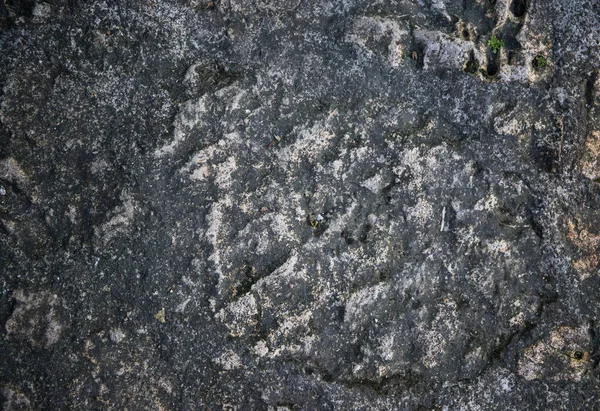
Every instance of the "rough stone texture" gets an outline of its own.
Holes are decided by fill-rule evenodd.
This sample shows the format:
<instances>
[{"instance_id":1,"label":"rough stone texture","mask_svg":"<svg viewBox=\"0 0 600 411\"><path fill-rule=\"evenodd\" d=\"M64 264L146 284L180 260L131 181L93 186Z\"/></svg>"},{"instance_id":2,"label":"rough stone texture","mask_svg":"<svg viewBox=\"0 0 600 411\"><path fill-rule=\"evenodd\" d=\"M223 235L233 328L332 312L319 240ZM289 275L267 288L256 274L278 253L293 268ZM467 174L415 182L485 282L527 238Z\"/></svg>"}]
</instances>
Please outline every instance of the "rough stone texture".
<instances>
[{"instance_id":1,"label":"rough stone texture","mask_svg":"<svg viewBox=\"0 0 600 411\"><path fill-rule=\"evenodd\" d=\"M600 77L600 6L596 0L319 0L100 0L0 0L0 400L2 409L297 410L600 410ZM496 54L486 45L493 33L505 44Z\"/></svg>"}]
</instances>

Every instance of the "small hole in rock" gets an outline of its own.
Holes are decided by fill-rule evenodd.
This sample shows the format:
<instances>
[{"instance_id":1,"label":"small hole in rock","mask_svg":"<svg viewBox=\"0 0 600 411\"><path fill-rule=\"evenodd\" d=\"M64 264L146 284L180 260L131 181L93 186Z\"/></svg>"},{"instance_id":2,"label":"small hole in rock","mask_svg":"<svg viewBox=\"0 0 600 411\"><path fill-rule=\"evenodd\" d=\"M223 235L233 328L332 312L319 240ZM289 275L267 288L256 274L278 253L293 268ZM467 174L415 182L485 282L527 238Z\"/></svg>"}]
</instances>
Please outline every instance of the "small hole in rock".
<instances>
[{"instance_id":1,"label":"small hole in rock","mask_svg":"<svg viewBox=\"0 0 600 411\"><path fill-rule=\"evenodd\" d=\"M511 51L507 51L506 56L507 54L507 65L511 65L514 55L515 54Z\"/></svg>"},{"instance_id":2,"label":"small hole in rock","mask_svg":"<svg viewBox=\"0 0 600 411\"><path fill-rule=\"evenodd\" d=\"M474 56L474 52L472 50L469 54L469 60L465 63L464 67L464 71L467 73L473 74L477 72L479 65L478 61L476 60Z\"/></svg>"},{"instance_id":3,"label":"small hole in rock","mask_svg":"<svg viewBox=\"0 0 600 411\"><path fill-rule=\"evenodd\" d=\"M347 245L351 245L354 244L355 241L351 234L347 233L346 231L342 231L341 236L345 241Z\"/></svg>"},{"instance_id":4,"label":"small hole in rock","mask_svg":"<svg viewBox=\"0 0 600 411\"><path fill-rule=\"evenodd\" d=\"M518 18L522 17L526 14L527 4L526 0L513 0L511 8L513 15Z\"/></svg>"},{"instance_id":5,"label":"small hole in rock","mask_svg":"<svg viewBox=\"0 0 600 411\"><path fill-rule=\"evenodd\" d=\"M462 32L462 36L465 40L469 40L470 38L470 33L468 29L463 29Z\"/></svg>"},{"instance_id":6,"label":"small hole in rock","mask_svg":"<svg viewBox=\"0 0 600 411\"><path fill-rule=\"evenodd\" d=\"M489 61L486 68L486 74L491 77L497 75L499 71L499 67L498 66L495 62Z\"/></svg>"},{"instance_id":7,"label":"small hole in rock","mask_svg":"<svg viewBox=\"0 0 600 411\"><path fill-rule=\"evenodd\" d=\"M544 55L538 54L533 58L532 62L532 66L537 69L541 69L547 66L548 65L548 61Z\"/></svg>"},{"instance_id":8,"label":"small hole in rock","mask_svg":"<svg viewBox=\"0 0 600 411\"><path fill-rule=\"evenodd\" d=\"M583 359L584 353L583 353L580 351L575 351L573 355L574 359L579 360Z\"/></svg>"}]
</instances>

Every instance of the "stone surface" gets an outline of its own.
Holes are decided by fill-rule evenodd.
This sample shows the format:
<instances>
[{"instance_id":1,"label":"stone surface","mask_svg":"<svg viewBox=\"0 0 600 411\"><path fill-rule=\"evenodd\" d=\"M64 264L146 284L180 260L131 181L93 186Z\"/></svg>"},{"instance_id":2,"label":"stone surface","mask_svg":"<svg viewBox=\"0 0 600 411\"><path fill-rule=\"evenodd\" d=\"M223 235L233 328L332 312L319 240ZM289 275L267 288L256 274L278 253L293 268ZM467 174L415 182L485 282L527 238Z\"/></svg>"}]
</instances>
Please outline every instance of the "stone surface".
<instances>
[{"instance_id":1,"label":"stone surface","mask_svg":"<svg viewBox=\"0 0 600 411\"><path fill-rule=\"evenodd\" d=\"M600 410L600 225L600 6L593 0L407 0L366 2L351 0L174 0L156 1L0 0L0 354L0 403L3 409L300 410ZM496 53L487 46L492 34L504 43Z\"/></svg>"}]
</instances>

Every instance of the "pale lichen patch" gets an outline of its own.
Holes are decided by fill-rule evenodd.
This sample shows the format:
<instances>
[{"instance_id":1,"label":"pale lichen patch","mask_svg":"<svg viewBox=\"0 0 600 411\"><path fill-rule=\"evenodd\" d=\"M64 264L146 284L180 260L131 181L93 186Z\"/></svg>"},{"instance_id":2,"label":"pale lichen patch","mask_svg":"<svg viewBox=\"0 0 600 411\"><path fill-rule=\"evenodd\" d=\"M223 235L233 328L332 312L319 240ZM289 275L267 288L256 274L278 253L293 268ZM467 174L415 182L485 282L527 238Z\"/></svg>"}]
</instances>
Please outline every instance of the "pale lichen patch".
<instances>
[{"instance_id":1,"label":"pale lichen patch","mask_svg":"<svg viewBox=\"0 0 600 411\"><path fill-rule=\"evenodd\" d=\"M221 356L213 359L214 363L221 366L224 370L229 371L236 369L242 366L241 359L238 354L231 350L225 350L221 355Z\"/></svg>"},{"instance_id":2,"label":"pale lichen patch","mask_svg":"<svg viewBox=\"0 0 600 411\"><path fill-rule=\"evenodd\" d=\"M130 193L124 190L121 194L121 205L114 208L109 214L112 217L108 221L100 226L95 227L94 231L96 236L105 242L121 233L128 231L134 219L138 205Z\"/></svg>"},{"instance_id":3,"label":"pale lichen patch","mask_svg":"<svg viewBox=\"0 0 600 411\"><path fill-rule=\"evenodd\" d=\"M532 380L545 377L555 381L580 381L591 366L592 362L591 356L589 351L591 342L588 330L586 326L574 327L561 326L554 329L543 339L525 349L519 360L517 368L520 375L527 380Z\"/></svg>"},{"instance_id":4,"label":"pale lichen patch","mask_svg":"<svg viewBox=\"0 0 600 411\"><path fill-rule=\"evenodd\" d=\"M48 348L57 343L61 336L64 326L60 318L58 311L60 307L60 301L57 295L46 292L32 293L27 293L22 290L18 290L13 293L13 297L17 302L15 310L6 322L5 327L8 335L26 339L34 346L44 347Z\"/></svg>"},{"instance_id":5,"label":"pale lichen patch","mask_svg":"<svg viewBox=\"0 0 600 411\"><path fill-rule=\"evenodd\" d=\"M257 324L258 306L255 297L251 294L240 297L240 298L229 304L218 312L215 317L224 323L228 329L231 336L238 337L247 333Z\"/></svg>"},{"instance_id":6,"label":"pale lichen patch","mask_svg":"<svg viewBox=\"0 0 600 411\"><path fill-rule=\"evenodd\" d=\"M594 130L585 142L585 147L586 151L583 156L580 165L582 174L593 180L600 178L600 130Z\"/></svg>"},{"instance_id":7,"label":"pale lichen patch","mask_svg":"<svg viewBox=\"0 0 600 411\"><path fill-rule=\"evenodd\" d=\"M581 279L583 280L589 277L593 274L597 273L598 269L599 259L598 249L600 246L600 235L591 233L583 224L580 219L570 220L567 223L567 236L571 243L578 249L579 253L578 257L571 264L579 274Z\"/></svg>"},{"instance_id":8,"label":"pale lichen patch","mask_svg":"<svg viewBox=\"0 0 600 411\"><path fill-rule=\"evenodd\" d=\"M209 99L207 95L205 95L196 100L187 100L182 106L180 111L173 124L174 129L173 134L173 139L167 144L155 150L154 155L157 157L161 157L169 154L173 154L176 149L187 137L193 128L202 121L202 116L209 112Z\"/></svg>"}]
</instances>

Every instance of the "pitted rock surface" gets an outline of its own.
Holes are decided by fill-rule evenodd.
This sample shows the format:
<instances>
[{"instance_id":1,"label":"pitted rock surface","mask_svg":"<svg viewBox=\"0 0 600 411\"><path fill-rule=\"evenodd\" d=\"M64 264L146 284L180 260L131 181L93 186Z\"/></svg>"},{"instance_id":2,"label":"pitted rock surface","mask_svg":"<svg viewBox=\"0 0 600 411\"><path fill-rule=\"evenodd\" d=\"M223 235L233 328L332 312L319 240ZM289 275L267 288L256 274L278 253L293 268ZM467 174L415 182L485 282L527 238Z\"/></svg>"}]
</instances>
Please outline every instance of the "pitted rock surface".
<instances>
[{"instance_id":1,"label":"pitted rock surface","mask_svg":"<svg viewBox=\"0 0 600 411\"><path fill-rule=\"evenodd\" d=\"M0 2L0 349L0 402L4 409L303 410L600 410L600 170L600 6L593 0L409 0L387 1L323 0L7 1ZM492 37L502 41L498 50L490 46Z\"/></svg>"}]
</instances>

